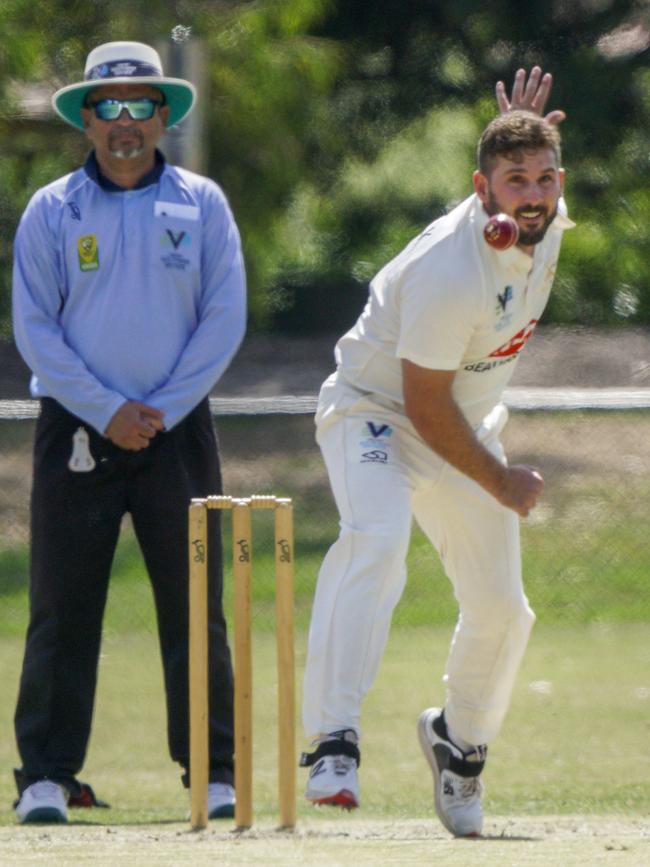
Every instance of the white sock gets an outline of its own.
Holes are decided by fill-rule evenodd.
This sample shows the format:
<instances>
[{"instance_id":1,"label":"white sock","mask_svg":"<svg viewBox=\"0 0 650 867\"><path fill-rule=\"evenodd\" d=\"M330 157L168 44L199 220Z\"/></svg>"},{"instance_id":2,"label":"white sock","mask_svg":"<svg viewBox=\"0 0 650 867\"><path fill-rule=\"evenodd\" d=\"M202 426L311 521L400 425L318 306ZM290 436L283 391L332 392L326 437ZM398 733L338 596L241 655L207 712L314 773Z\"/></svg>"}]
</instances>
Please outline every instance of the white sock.
<instances>
[{"instance_id":1,"label":"white sock","mask_svg":"<svg viewBox=\"0 0 650 867\"><path fill-rule=\"evenodd\" d=\"M357 745L359 740L357 732L351 728L346 729L341 729L328 733L321 733L318 738L319 743L325 742L331 740L337 740L342 739Z\"/></svg>"},{"instance_id":2,"label":"white sock","mask_svg":"<svg viewBox=\"0 0 650 867\"><path fill-rule=\"evenodd\" d=\"M473 752L474 751L478 751L478 747L475 745L468 742L462 738L452 731L451 727L448 724L447 731L449 736L453 743L461 749L465 753Z\"/></svg>"}]
</instances>

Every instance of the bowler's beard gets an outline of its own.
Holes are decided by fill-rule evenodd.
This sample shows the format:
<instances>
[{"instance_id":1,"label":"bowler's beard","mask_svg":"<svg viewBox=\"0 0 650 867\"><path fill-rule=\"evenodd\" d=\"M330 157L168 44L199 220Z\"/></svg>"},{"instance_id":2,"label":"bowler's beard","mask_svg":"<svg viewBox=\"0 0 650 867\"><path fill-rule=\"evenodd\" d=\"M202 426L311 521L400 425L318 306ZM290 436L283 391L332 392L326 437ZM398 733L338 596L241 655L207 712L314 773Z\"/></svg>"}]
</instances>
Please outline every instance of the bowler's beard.
<instances>
[{"instance_id":1,"label":"bowler's beard","mask_svg":"<svg viewBox=\"0 0 650 867\"><path fill-rule=\"evenodd\" d=\"M557 205L550 214L548 209L542 206L524 205L515 211L514 216L516 220L524 212L530 210L541 210L546 216L542 225L536 230L526 230L522 228L518 221L519 233L518 244L525 246L530 246L538 244L543 240L547 231L557 214ZM499 204L491 189L488 193L488 198L486 209L490 215L501 213L504 209Z\"/></svg>"},{"instance_id":2,"label":"bowler's beard","mask_svg":"<svg viewBox=\"0 0 650 867\"><path fill-rule=\"evenodd\" d=\"M138 157L143 153L144 147L143 135L137 127L128 127L112 130L109 135L108 142L108 147L112 156L122 159L133 159ZM135 141L125 145L119 141L128 133Z\"/></svg>"}]
</instances>

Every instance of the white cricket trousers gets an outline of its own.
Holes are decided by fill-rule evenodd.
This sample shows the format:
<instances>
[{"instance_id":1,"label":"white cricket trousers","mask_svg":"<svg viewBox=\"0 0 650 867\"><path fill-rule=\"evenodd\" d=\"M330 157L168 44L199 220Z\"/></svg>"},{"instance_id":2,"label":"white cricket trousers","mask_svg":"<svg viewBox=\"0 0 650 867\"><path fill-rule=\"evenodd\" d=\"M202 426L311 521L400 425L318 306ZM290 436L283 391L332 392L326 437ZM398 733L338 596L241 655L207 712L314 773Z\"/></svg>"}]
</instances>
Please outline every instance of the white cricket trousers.
<instances>
[{"instance_id":1,"label":"white cricket trousers","mask_svg":"<svg viewBox=\"0 0 650 867\"><path fill-rule=\"evenodd\" d=\"M363 399L341 413L331 407L318 415L317 439L323 454L340 517L340 535L326 555L319 574L310 627L304 687L303 720L307 737L351 727L360 733L360 705L377 674L389 632L391 617L406 582L406 559L413 515L438 552L459 604L459 615L446 667L445 717L454 734L472 744L487 744L496 737L507 711L514 682L534 620L522 586L518 517L462 473L440 460L416 433L407 418ZM477 433L488 449L505 461L498 436L508 416L502 405L491 414Z\"/></svg>"}]
</instances>

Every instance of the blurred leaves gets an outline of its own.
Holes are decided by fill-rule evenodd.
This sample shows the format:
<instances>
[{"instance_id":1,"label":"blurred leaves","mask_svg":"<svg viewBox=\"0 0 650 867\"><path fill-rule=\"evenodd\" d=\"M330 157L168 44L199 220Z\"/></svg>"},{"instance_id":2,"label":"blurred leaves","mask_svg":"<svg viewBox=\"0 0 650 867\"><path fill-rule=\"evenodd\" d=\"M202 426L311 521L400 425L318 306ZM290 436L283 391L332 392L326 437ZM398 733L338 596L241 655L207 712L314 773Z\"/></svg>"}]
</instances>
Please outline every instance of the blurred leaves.
<instances>
[{"instance_id":1,"label":"blurred leaves","mask_svg":"<svg viewBox=\"0 0 650 867\"><path fill-rule=\"evenodd\" d=\"M181 32L204 42L210 59L206 173L218 180L228 195L242 231L249 276L252 328L296 331L335 330L351 324L362 307L371 275L428 223L470 192L475 144L482 127L496 112L492 89L499 77L510 85L515 69L537 63L556 76L550 107L564 107L569 117L563 129L568 205L578 228L566 234L556 286L545 319L583 324L644 323L650 319L650 279L647 266L650 225L650 67L650 4L633 0L561 0L522 8L512 0L496 0L487 6L477 0L384 0L380 6L367 0L260 0L256 2L167 0L54 0L36 5L26 0L2 0L0 7L0 273L2 296L0 315L6 319L10 280L10 243L22 208L35 188L74 168L83 160L87 140L62 124L19 118L18 81L54 88L79 79L88 50L101 42L125 38L157 43Z\"/></svg>"}]
</instances>

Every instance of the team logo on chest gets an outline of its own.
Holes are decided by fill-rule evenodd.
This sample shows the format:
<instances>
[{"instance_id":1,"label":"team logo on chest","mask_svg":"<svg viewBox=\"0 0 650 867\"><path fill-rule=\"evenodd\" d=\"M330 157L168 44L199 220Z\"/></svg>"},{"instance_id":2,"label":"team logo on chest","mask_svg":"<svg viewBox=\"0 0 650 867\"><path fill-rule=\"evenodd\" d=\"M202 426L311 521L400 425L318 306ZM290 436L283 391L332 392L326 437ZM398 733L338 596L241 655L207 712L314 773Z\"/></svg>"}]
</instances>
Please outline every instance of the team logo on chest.
<instances>
[{"instance_id":1,"label":"team logo on chest","mask_svg":"<svg viewBox=\"0 0 650 867\"><path fill-rule=\"evenodd\" d=\"M190 237L186 231L173 232L171 229L165 229L166 234L163 238L163 243L169 247L170 243L174 250L178 250L181 245L186 245L190 243Z\"/></svg>"},{"instance_id":2,"label":"team logo on chest","mask_svg":"<svg viewBox=\"0 0 650 867\"><path fill-rule=\"evenodd\" d=\"M495 330L500 331L508 327L512 319L512 312L508 312L508 305L514 298L514 291L512 285L506 285L501 293L497 293L497 299L495 307L495 314L499 317L495 325Z\"/></svg>"},{"instance_id":3,"label":"team logo on chest","mask_svg":"<svg viewBox=\"0 0 650 867\"><path fill-rule=\"evenodd\" d=\"M95 233L79 237L77 243L77 247L80 271L86 271L97 270L99 267L98 243Z\"/></svg>"},{"instance_id":4,"label":"team logo on chest","mask_svg":"<svg viewBox=\"0 0 650 867\"><path fill-rule=\"evenodd\" d=\"M489 358L499 358L517 355L523 348L532 335L538 320L533 319L509 341L490 353Z\"/></svg>"},{"instance_id":5,"label":"team logo on chest","mask_svg":"<svg viewBox=\"0 0 650 867\"><path fill-rule=\"evenodd\" d=\"M487 357L482 360L470 363L464 366L463 370L478 373L487 372L506 364L516 361L519 354L532 335L538 320L533 318L527 325L518 332L508 341L490 353Z\"/></svg>"},{"instance_id":6,"label":"team logo on chest","mask_svg":"<svg viewBox=\"0 0 650 867\"><path fill-rule=\"evenodd\" d=\"M191 244L191 236L186 230L179 230L175 231L169 228L165 228L164 234L160 237L163 248L171 249L171 251L162 256L162 261L167 269L186 270L190 264L190 259L181 253L181 250Z\"/></svg>"},{"instance_id":7,"label":"team logo on chest","mask_svg":"<svg viewBox=\"0 0 650 867\"><path fill-rule=\"evenodd\" d=\"M513 298L513 288L511 285L507 285L504 289L502 293L497 293L497 298L496 313L507 313L507 305Z\"/></svg>"}]
</instances>

